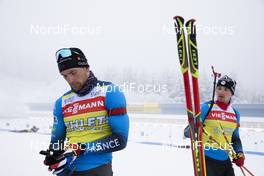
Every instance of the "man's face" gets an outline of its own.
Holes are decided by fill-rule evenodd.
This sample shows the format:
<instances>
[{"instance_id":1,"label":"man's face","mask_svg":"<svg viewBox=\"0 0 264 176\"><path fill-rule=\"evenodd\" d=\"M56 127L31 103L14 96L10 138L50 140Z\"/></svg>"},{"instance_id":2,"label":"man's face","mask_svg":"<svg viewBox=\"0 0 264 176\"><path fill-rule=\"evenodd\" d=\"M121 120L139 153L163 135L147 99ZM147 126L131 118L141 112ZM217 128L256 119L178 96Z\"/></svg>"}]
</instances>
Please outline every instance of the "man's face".
<instances>
[{"instance_id":1,"label":"man's face","mask_svg":"<svg viewBox=\"0 0 264 176\"><path fill-rule=\"evenodd\" d=\"M72 89L76 91L80 90L83 86L84 84L87 80L89 76L89 68L83 67L79 68L73 68L62 71L61 74L71 87Z\"/></svg>"},{"instance_id":2,"label":"man's face","mask_svg":"<svg viewBox=\"0 0 264 176\"><path fill-rule=\"evenodd\" d=\"M216 89L216 93L217 99L218 101L223 103L228 104L231 98L232 94L231 90L223 86L217 86Z\"/></svg>"}]
</instances>

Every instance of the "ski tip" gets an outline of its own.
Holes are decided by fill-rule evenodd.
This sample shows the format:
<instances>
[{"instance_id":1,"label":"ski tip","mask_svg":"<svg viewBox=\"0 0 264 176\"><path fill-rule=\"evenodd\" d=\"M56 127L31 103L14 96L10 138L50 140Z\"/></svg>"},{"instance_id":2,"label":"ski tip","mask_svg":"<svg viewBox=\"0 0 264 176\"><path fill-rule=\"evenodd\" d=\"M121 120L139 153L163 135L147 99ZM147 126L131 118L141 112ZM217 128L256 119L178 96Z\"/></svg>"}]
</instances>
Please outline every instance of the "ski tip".
<instances>
[{"instance_id":1,"label":"ski tip","mask_svg":"<svg viewBox=\"0 0 264 176\"><path fill-rule=\"evenodd\" d=\"M174 24L177 29L179 26L180 31L181 29L184 25L184 18L180 16L176 16L172 19L174 19Z\"/></svg>"},{"instance_id":2,"label":"ski tip","mask_svg":"<svg viewBox=\"0 0 264 176\"><path fill-rule=\"evenodd\" d=\"M191 19L186 22L186 26L193 25L195 25L193 24L197 21L195 19Z\"/></svg>"},{"instance_id":3,"label":"ski tip","mask_svg":"<svg viewBox=\"0 0 264 176\"><path fill-rule=\"evenodd\" d=\"M184 21L184 18L180 16L174 16L173 18L174 20L181 19L179 20Z\"/></svg>"}]
</instances>

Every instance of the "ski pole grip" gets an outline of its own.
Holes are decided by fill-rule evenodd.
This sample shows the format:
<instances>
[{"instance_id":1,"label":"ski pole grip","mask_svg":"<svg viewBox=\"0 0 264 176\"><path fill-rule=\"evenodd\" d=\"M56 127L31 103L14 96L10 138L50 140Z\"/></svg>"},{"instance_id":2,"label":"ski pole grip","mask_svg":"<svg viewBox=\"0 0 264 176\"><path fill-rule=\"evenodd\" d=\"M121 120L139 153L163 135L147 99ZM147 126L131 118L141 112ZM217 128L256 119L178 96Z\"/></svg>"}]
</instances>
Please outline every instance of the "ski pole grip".
<instances>
[{"instance_id":1,"label":"ski pole grip","mask_svg":"<svg viewBox=\"0 0 264 176\"><path fill-rule=\"evenodd\" d=\"M218 78L221 77L221 73L215 72L214 68L215 67L211 66L214 77L214 78Z\"/></svg>"}]
</instances>

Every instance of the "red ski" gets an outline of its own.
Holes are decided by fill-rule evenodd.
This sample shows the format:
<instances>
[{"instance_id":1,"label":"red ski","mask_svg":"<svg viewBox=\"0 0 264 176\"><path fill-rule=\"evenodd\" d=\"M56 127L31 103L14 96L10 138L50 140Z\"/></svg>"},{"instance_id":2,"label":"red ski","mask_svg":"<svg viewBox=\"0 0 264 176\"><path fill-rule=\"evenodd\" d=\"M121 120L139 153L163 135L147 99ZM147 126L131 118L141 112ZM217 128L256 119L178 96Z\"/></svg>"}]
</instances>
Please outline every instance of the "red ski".
<instances>
[{"instance_id":1,"label":"red ski","mask_svg":"<svg viewBox=\"0 0 264 176\"><path fill-rule=\"evenodd\" d=\"M202 142L202 123L200 117L200 103L199 92L198 79L199 75L198 64L198 55L196 37L196 28L194 22L195 22L194 18L186 22L186 26L184 26L184 19L179 16L175 16L174 21L177 38L178 55L180 62L180 67L183 75L184 85L186 100L186 104L188 120L189 125L190 129L190 137L191 141L194 172L195 176L206 176L206 168L204 154L204 150ZM188 46L186 44L185 29L187 33L187 40ZM190 80L190 76L191 78L192 84L191 84ZM191 75L188 74L190 70ZM192 94L191 91L191 86L192 85ZM192 101L192 96L193 98L194 101Z\"/></svg>"}]
</instances>

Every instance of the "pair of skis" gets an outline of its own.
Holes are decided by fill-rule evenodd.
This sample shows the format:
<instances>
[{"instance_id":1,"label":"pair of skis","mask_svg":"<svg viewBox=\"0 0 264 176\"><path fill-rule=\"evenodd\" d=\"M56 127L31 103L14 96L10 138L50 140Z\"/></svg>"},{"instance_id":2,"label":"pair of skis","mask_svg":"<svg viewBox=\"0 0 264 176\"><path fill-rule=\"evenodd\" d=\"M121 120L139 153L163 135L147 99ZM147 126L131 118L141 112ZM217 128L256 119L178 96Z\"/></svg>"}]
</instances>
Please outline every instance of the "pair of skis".
<instances>
[{"instance_id":1,"label":"pair of skis","mask_svg":"<svg viewBox=\"0 0 264 176\"><path fill-rule=\"evenodd\" d=\"M183 75L184 85L186 100L187 111L188 121L190 129L190 135L192 151L193 162L194 170L194 176L206 176L206 168L204 154L204 150L202 142L202 123L200 117L200 103L198 83L199 72L198 67L198 55L196 37L196 28L194 18L188 21L184 25L184 19L179 16L175 16L174 21L175 29L177 37L177 44L178 52L180 63L181 70ZM185 30L188 33L185 37ZM190 76L192 82L190 82ZM192 92L191 89L191 84L192 86ZM192 101L192 96L193 98L194 101ZM191 77L189 74L190 71Z\"/></svg>"}]
</instances>

